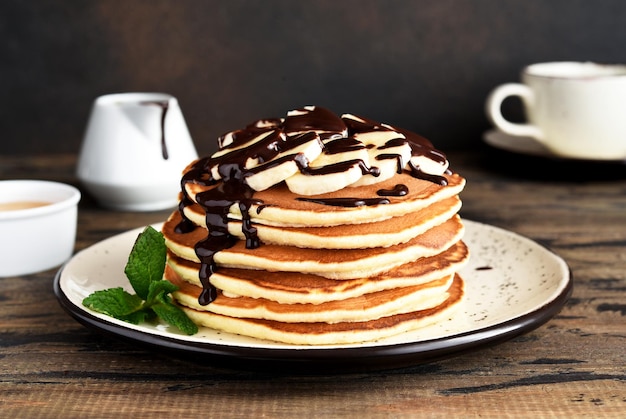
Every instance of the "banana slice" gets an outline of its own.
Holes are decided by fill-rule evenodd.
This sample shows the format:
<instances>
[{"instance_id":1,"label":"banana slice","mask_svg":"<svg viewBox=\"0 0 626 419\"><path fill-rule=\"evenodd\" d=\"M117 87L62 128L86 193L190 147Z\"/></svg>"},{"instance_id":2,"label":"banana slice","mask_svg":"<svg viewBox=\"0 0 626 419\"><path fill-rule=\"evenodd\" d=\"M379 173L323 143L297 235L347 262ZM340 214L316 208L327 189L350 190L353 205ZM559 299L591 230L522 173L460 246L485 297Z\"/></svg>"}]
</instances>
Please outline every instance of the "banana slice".
<instances>
[{"instance_id":1,"label":"banana slice","mask_svg":"<svg viewBox=\"0 0 626 419\"><path fill-rule=\"evenodd\" d=\"M323 144L318 134L314 132L309 132L304 134L288 138L281 146L281 152L274 158L266 163L260 164L251 168L246 173L246 183L253 189L257 191L262 191L287 179L295 175L301 170L310 166L310 162L316 160L322 154Z\"/></svg>"},{"instance_id":2,"label":"banana slice","mask_svg":"<svg viewBox=\"0 0 626 419\"><path fill-rule=\"evenodd\" d=\"M418 169L422 172L427 174L439 176L443 175L446 171L448 167L448 161L440 162L423 155L413 155L410 160L411 165Z\"/></svg>"},{"instance_id":3,"label":"banana slice","mask_svg":"<svg viewBox=\"0 0 626 419\"><path fill-rule=\"evenodd\" d=\"M339 138L330 140L325 143L325 151L306 168L286 179L286 183L289 189L294 193L307 196L321 194L339 190L357 181L365 175L377 176L378 169L370 168L369 155L364 144L354 138Z\"/></svg>"},{"instance_id":4,"label":"banana slice","mask_svg":"<svg viewBox=\"0 0 626 419\"><path fill-rule=\"evenodd\" d=\"M211 157L212 164L210 169L212 177L217 180L222 179L230 174L228 173L221 173L230 166L235 165L243 170L254 167L268 160L274 159L279 152L280 144L285 142L286 136L279 130L272 129L268 130L255 130L247 131L238 137L230 133L224 136L223 148L214 153Z\"/></svg>"},{"instance_id":5,"label":"banana slice","mask_svg":"<svg viewBox=\"0 0 626 419\"><path fill-rule=\"evenodd\" d=\"M245 128L232 131L218 137L218 146L219 150L229 147L231 148L238 147L265 132L281 128L284 121L284 118L272 118L270 119L260 119L248 124Z\"/></svg>"},{"instance_id":6,"label":"banana slice","mask_svg":"<svg viewBox=\"0 0 626 419\"><path fill-rule=\"evenodd\" d=\"M382 130L354 134L354 137L367 146L370 163L378 168L380 173L379 176L364 176L349 186L360 186L378 183L393 177L397 173L402 173L402 171L411 158L412 152L411 148L405 136L395 131L387 130Z\"/></svg>"},{"instance_id":7,"label":"banana slice","mask_svg":"<svg viewBox=\"0 0 626 419\"><path fill-rule=\"evenodd\" d=\"M318 134L314 132L309 132L299 135L287 137L280 131L271 131L268 133L264 133L247 142L247 146L236 145L228 151L224 149L219 151L212 156L212 160L217 163L211 168L211 173L214 179L222 179L232 176L240 176L245 179L248 186L257 191L261 191L281 182L309 166L310 162L318 158L322 153L324 146Z\"/></svg>"},{"instance_id":8,"label":"banana slice","mask_svg":"<svg viewBox=\"0 0 626 419\"><path fill-rule=\"evenodd\" d=\"M412 171L418 171L425 174L435 176L441 176L446 172L449 166L449 162L444 154L430 147L415 143L411 143L412 155L409 163Z\"/></svg>"}]
</instances>

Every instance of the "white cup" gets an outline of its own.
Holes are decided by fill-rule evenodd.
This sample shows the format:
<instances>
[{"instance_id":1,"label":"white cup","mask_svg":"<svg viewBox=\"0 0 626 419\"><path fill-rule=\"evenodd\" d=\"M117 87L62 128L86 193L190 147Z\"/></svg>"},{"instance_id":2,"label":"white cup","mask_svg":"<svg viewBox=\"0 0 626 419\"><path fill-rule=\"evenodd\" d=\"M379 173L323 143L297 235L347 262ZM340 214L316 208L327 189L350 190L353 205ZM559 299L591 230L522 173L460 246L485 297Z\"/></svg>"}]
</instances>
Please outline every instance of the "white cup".
<instances>
[{"instance_id":1,"label":"white cup","mask_svg":"<svg viewBox=\"0 0 626 419\"><path fill-rule=\"evenodd\" d=\"M133 211L152 211L173 207L177 204L181 175L184 168L198 156L177 100L171 95L160 93L120 93L98 97L93 104L79 156L77 168L77 176L87 191L97 199L100 204L111 209Z\"/></svg>"},{"instance_id":2,"label":"white cup","mask_svg":"<svg viewBox=\"0 0 626 419\"><path fill-rule=\"evenodd\" d=\"M587 62L549 62L529 65L523 69L521 76L522 83L509 83L498 86L490 94L486 102L486 113L494 125L503 132L512 136L531 137L542 143L554 154L562 157L598 160L621 160L626 158L626 65L606 65ZM501 108L503 101L512 95L521 98L528 122L524 123L516 123L509 121L502 115Z\"/></svg>"},{"instance_id":3,"label":"white cup","mask_svg":"<svg viewBox=\"0 0 626 419\"><path fill-rule=\"evenodd\" d=\"M23 275L43 271L61 264L71 256L74 250L77 225L77 205L80 199L80 192L71 185L55 182L39 180L6 180L0 182L0 277Z\"/></svg>"}]
</instances>

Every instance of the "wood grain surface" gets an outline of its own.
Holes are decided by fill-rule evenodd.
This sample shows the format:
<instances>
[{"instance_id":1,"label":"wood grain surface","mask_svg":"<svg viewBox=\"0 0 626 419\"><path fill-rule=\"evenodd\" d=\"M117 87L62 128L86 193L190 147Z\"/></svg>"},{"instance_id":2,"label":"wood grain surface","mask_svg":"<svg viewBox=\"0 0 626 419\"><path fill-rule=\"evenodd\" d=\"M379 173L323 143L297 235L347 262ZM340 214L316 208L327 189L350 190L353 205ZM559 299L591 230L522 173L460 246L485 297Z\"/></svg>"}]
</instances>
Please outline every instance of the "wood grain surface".
<instances>
[{"instance_id":1,"label":"wood grain surface","mask_svg":"<svg viewBox=\"0 0 626 419\"><path fill-rule=\"evenodd\" d=\"M258 372L223 368L170 358L88 330L63 311L51 290L55 269L29 276L0 278L0 417L224 417L488 417L625 417L626 405L626 166L563 162L506 155L490 150L449 153L453 168L468 179L461 216L518 232L548 247L566 260L575 278L573 295L558 316L535 330L504 343L432 363L388 371L331 375L301 375L286 371ZM112 235L164 219L169 211L142 213L111 212L97 206L87 194L80 203L77 251ZM29 178L48 179L77 184L74 174L75 155L32 157L0 157L0 179Z\"/></svg>"}]
</instances>

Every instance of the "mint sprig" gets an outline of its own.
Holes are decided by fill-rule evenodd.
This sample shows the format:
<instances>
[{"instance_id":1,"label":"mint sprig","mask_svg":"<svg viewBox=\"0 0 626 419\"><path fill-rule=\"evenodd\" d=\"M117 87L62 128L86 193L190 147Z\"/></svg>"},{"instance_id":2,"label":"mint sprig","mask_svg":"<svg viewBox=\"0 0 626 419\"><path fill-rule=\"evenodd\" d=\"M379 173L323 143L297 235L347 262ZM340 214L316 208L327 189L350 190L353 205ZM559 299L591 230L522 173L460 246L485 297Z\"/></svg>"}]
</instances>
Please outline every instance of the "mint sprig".
<instances>
[{"instance_id":1,"label":"mint sprig","mask_svg":"<svg viewBox=\"0 0 626 419\"><path fill-rule=\"evenodd\" d=\"M138 236L130 253L124 271L132 287L136 294L132 294L119 287L96 291L91 294L82 301L83 305L93 310L130 323L137 324L158 317L165 322L177 328L184 333L190 335L197 333L198 329L179 306L175 305L170 294L178 290L177 286L162 278L165 269L167 248L162 234L149 225Z\"/></svg>"}]
</instances>

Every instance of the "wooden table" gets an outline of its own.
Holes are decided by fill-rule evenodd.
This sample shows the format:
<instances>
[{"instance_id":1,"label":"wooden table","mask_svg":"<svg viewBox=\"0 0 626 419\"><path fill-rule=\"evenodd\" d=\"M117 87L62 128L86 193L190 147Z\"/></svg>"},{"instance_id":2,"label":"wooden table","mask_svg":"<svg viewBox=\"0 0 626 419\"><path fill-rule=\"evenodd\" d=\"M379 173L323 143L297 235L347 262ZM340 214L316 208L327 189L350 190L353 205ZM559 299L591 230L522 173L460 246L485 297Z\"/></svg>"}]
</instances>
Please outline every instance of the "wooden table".
<instances>
[{"instance_id":1,"label":"wooden table","mask_svg":"<svg viewBox=\"0 0 626 419\"><path fill-rule=\"evenodd\" d=\"M444 360L397 370L333 375L299 375L289 371L263 372L232 370L175 359L104 336L80 325L60 307L51 288L56 269L33 275L0 279L0 417L145 417L149 415L199 417L382 417L416 416L425 417L513 417L546 416L579 417L626 416L626 165L578 164L507 155L491 150L449 153L454 168L468 179L462 216L524 234L554 251L567 261L575 277L574 293L559 315L541 327L507 342ZM141 213L110 212L97 206L85 195L79 207L77 251L122 231L163 220L169 212ZM77 184L73 173L76 157L62 155L31 158L0 156L0 179L39 178Z\"/></svg>"}]
</instances>

